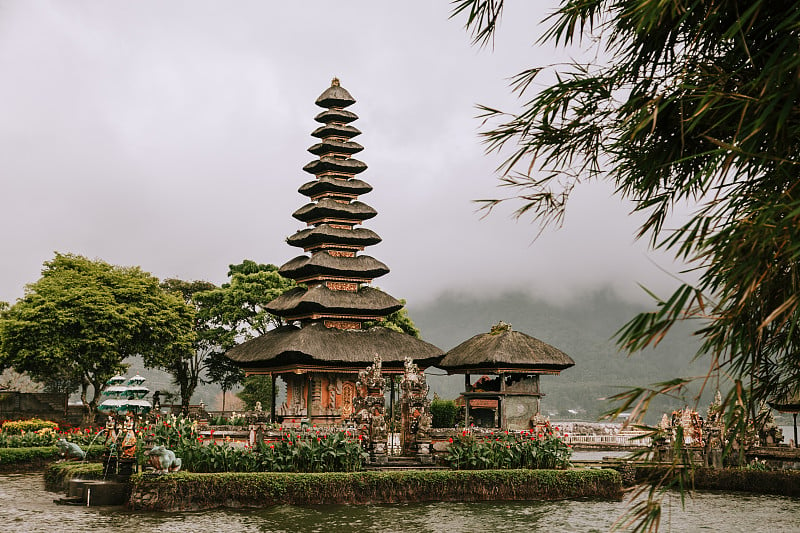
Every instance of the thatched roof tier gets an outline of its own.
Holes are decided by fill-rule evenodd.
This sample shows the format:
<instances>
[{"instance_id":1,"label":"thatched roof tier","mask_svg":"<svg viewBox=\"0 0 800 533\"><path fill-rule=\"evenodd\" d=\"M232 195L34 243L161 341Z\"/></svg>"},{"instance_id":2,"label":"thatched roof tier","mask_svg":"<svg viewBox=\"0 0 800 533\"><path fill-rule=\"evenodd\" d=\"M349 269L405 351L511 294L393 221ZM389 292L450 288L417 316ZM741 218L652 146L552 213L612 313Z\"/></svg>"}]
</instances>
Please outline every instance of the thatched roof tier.
<instances>
[{"instance_id":1,"label":"thatched roof tier","mask_svg":"<svg viewBox=\"0 0 800 533\"><path fill-rule=\"evenodd\" d=\"M495 374L503 372L530 373L557 373L576 364L569 356L560 350L540 340L526 334L507 329L477 335L449 351L437 366L451 373L484 373Z\"/></svg>"},{"instance_id":2,"label":"thatched roof tier","mask_svg":"<svg viewBox=\"0 0 800 533\"><path fill-rule=\"evenodd\" d=\"M355 179L340 179L327 176L322 176L317 179L303 184L298 190L299 193L309 197L315 197L320 196L326 193L339 193L343 195L351 195L356 196L368 193L372 190L372 186L363 180Z\"/></svg>"},{"instance_id":3,"label":"thatched roof tier","mask_svg":"<svg viewBox=\"0 0 800 533\"><path fill-rule=\"evenodd\" d=\"M303 167L303 170L312 174L317 174L325 172L332 172L350 174L357 174L367 170L367 165L361 161L352 158L342 159L331 156L323 156L317 160L311 161Z\"/></svg>"},{"instance_id":4,"label":"thatched roof tier","mask_svg":"<svg viewBox=\"0 0 800 533\"><path fill-rule=\"evenodd\" d=\"M287 240L288 244L306 249L310 249L327 244L334 245L345 245L363 247L376 244L381 242L381 238L373 231L365 228L354 228L350 229L334 228L327 224L322 224L318 226L301 230L291 236Z\"/></svg>"},{"instance_id":5,"label":"thatched roof tier","mask_svg":"<svg viewBox=\"0 0 800 533\"><path fill-rule=\"evenodd\" d=\"M322 123L332 123L330 122L349 123L354 121L359 118L355 113L342 109L333 108L320 112L317 116L313 117L315 121Z\"/></svg>"},{"instance_id":6,"label":"thatched roof tier","mask_svg":"<svg viewBox=\"0 0 800 533\"><path fill-rule=\"evenodd\" d=\"M347 107L356 102L356 101L347 90L341 87L338 79L334 78L330 87L323 92L315 101L316 105L326 108L336 107L341 108Z\"/></svg>"},{"instance_id":7,"label":"thatched roof tier","mask_svg":"<svg viewBox=\"0 0 800 533\"><path fill-rule=\"evenodd\" d=\"M784 413L800 413L800 389L793 394L786 394L782 396L774 398L768 402L770 407Z\"/></svg>"},{"instance_id":8,"label":"thatched roof tier","mask_svg":"<svg viewBox=\"0 0 800 533\"><path fill-rule=\"evenodd\" d=\"M331 123L320 126L310 133L312 136L323 139L323 138L334 137L349 139L357 136L361 134L361 131L354 127L346 124Z\"/></svg>"},{"instance_id":9,"label":"thatched roof tier","mask_svg":"<svg viewBox=\"0 0 800 533\"><path fill-rule=\"evenodd\" d=\"M371 207L361 202L357 201L346 203L339 202L329 198L322 198L318 202L307 204L294 212L292 216L297 219L307 223L315 221L320 221L324 219L336 219L357 222L372 218L378 213Z\"/></svg>"},{"instance_id":10,"label":"thatched roof tier","mask_svg":"<svg viewBox=\"0 0 800 533\"><path fill-rule=\"evenodd\" d=\"M390 270L385 264L367 255L352 257L343 257L333 256L324 250L310 256L299 256L289 261L279 268L279 273L285 277L302 282L322 276L334 276L338 278L354 277L360 279L373 279L387 274Z\"/></svg>"},{"instance_id":11,"label":"thatched roof tier","mask_svg":"<svg viewBox=\"0 0 800 533\"><path fill-rule=\"evenodd\" d=\"M363 146L353 141L342 141L331 139L325 139L321 142L313 145L307 150L311 153L318 156L334 153L349 154L354 154L364 150Z\"/></svg>"},{"instance_id":12,"label":"thatched roof tier","mask_svg":"<svg viewBox=\"0 0 800 533\"><path fill-rule=\"evenodd\" d=\"M284 326L270 331L263 335L232 348L225 354L246 371L267 371L271 372L292 371L303 367L307 369L356 372L371 364L376 353L382 357L382 371L393 373L402 372L405 357L411 357L422 369L437 363L443 351L435 346L406 334L380 327L374 327L367 330L345 330L334 328L326 328L322 323L314 323L301 328L294 326Z\"/></svg>"},{"instance_id":13,"label":"thatched roof tier","mask_svg":"<svg viewBox=\"0 0 800 533\"><path fill-rule=\"evenodd\" d=\"M327 316L338 317L354 316L361 317L365 320L387 316L403 307L402 303L391 296L377 289L367 286L361 287L356 291L332 290L323 285L319 284L307 288L297 287L286 292L269 302L265 307L267 311L289 320L296 320L311 317L318 317Z\"/></svg>"}]
</instances>

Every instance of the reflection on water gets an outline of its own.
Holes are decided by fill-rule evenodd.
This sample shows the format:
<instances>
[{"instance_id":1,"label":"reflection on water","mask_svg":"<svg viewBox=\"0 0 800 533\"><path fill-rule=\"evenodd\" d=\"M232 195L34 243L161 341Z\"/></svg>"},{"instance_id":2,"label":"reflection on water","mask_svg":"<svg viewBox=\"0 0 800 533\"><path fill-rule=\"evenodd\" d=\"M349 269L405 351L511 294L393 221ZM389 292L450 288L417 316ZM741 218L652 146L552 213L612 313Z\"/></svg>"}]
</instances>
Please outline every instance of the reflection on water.
<instances>
[{"instance_id":1,"label":"reflection on water","mask_svg":"<svg viewBox=\"0 0 800 533\"><path fill-rule=\"evenodd\" d=\"M3 532L104 531L169 532L193 531L272 532L327 532L352 531L375 532L521 532L526 531L569 532L607 531L625 508L625 503L588 501L449 503L404 504L356 506L352 505L280 506L255 510L221 510L186 513L134 513L121 509L57 506L52 501L63 494L44 491L41 474L0 474L0 526ZM661 531L791 532L800 531L800 499L755 495L706 492L695 496L682 511L677 495L666 502Z\"/></svg>"}]
</instances>

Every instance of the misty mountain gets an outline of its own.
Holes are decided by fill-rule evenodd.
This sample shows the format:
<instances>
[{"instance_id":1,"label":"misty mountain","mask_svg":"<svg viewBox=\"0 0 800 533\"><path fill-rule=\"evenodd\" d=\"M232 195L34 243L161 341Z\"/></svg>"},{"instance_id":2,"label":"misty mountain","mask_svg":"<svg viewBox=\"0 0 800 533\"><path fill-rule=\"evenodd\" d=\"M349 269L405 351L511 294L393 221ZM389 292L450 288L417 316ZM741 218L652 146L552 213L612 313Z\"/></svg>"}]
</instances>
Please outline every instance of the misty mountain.
<instances>
[{"instance_id":1,"label":"misty mountain","mask_svg":"<svg viewBox=\"0 0 800 533\"><path fill-rule=\"evenodd\" d=\"M577 364L556 376L541 376L541 387L544 394L541 404L543 413L559 419L573 416L568 410L577 411L581 418L594 419L611 407L611 403L600 400L632 386L643 386L677 377L705 375L707 369L703 360L691 362L699 347L699 340L691 335L692 328L686 325L673 329L657 347L631 356L620 352L611 338L629 319L648 308L619 299L610 290L592 292L581 299L557 304L522 293L507 293L487 298L451 292L445 293L428 304L419 306L409 303L409 313L425 339L446 351L477 334L488 332L491 326L502 320L518 330L555 346L572 357ZM456 398L463 390L463 376L439 377L445 372L432 368L429 380L432 390L444 398ZM652 405L648 421L652 422L660 418L660 413L694 403L695 389L676 399L662 399ZM700 406L704 411L713 393L705 390Z\"/></svg>"}]
</instances>

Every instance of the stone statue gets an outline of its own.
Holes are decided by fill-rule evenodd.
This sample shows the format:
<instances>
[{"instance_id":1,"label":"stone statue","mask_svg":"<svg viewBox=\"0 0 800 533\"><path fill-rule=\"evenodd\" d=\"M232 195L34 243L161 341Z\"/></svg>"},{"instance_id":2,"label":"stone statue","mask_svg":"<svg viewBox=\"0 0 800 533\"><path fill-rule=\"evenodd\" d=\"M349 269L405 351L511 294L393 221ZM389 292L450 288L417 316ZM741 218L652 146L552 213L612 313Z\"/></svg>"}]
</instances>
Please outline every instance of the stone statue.
<instances>
[{"instance_id":1,"label":"stone statue","mask_svg":"<svg viewBox=\"0 0 800 533\"><path fill-rule=\"evenodd\" d=\"M176 457L174 452L165 448L162 444L154 447L145 454L149 457L148 462L154 469L156 474L163 474L169 472L176 472L180 470L182 462L180 458Z\"/></svg>"},{"instance_id":2,"label":"stone statue","mask_svg":"<svg viewBox=\"0 0 800 533\"><path fill-rule=\"evenodd\" d=\"M257 401L255 405L255 410L257 413L261 413L263 410L262 405L260 401Z\"/></svg>"},{"instance_id":3,"label":"stone statue","mask_svg":"<svg viewBox=\"0 0 800 533\"><path fill-rule=\"evenodd\" d=\"M430 401L427 397L429 390L425 375L413 361L410 357L406 357L404 363L404 373L400 384L401 394L401 410L405 435L404 444L405 452L425 455L429 454L431 440L430 431L432 420L430 413Z\"/></svg>"},{"instance_id":4,"label":"stone statue","mask_svg":"<svg viewBox=\"0 0 800 533\"><path fill-rule=\"evenodd\" d=\"M121 439L121 442L119 446L119 455L120 459L135 460L136 454L137 437L135 431L133 417L127 416L123 425L122 431L120 435Z\"/></svg>"},{"instance_id":5,"label":"stone statue","mask_svg":"<svg viewBox=\"0 0 800 533\"><path fill-rule=\"evenodd\" d=\"M57 444L62 460L81 460L85 459L85 452L76 444L62 438L58 440Z\"/></svg>"},{"instance_id":6,"label":"stone statue","mask_svg":"<svg viewBox=\"0 0 800 533\"><path fill-rule=\"evenodd\" d=\"M371 421L370 432L370 437L373 450L375 454L382 454L386 452L386 448L388 435L388 428L382 410L376 407L374 410Z\"/></svg>"}]
</instances>

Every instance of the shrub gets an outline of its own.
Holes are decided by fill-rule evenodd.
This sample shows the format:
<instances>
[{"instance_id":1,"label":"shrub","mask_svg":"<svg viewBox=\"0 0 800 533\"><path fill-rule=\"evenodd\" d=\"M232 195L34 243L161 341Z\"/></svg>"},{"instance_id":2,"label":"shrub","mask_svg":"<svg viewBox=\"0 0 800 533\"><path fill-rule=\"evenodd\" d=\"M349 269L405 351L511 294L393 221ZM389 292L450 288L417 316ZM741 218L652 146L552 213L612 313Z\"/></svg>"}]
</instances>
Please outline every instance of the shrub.
<instances>
[{"instance_id":1,"label":"shrub","mask_svg":"<svg viewBox=\"0 0 800 533\"><path fill-rule=\"evenodd\" d=\"M432 426L435 428L451 428L455 426L459 411L459 408L453 400L445 400L434 398L431 403Z\"/></svg>"},{"instance_id":2,"label":"shrub","mask_svg":"<svg viewBox=\"0 0 800 533\"><path fill-rule=\"evenodd\" d=\"M36 431L47 428L54 429L58 429L58 424L54 422L34 418L29 420L9 421L5 421L0 428L1 431L10 435L19 435L28 432Z\"/></svg>"},{"instance_id":3,"label":"shrub","mask_svg":"<svg viewBox=\"0 0 800 533\"><path fill-rule=\"evenodd\" d=\"M362 468L366 455L363 451L359 439L347 432L340 432L328 434L313 430L283 433L280 441L270 443L260 442L255 448L230 446L226 443L204 445L197 429L196 422L179 417L169 416L141 428L138 447L140 463L145 463L144 452L153 446L164 445L182 459L182 470L194 472L343 472L356 471Z\"/></svg>"},{"instance_id":4,"label":"shrub","mask_svg":"<svg viewBox=\"0 0 800 533\"><path fill-rule=\"evenodd\" d=\"M466 429L457 439L453 441L444 456L445 461L451 468L472 470L483 469L551 469L568 467L572 449L561 438L549 431L538 432L534 430L517 433L502 432L494 433L481 439L477 438Z\"/></svg>"}]
</instances>

